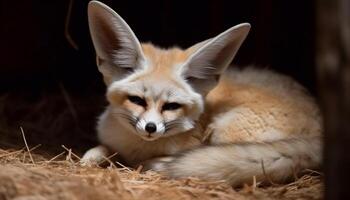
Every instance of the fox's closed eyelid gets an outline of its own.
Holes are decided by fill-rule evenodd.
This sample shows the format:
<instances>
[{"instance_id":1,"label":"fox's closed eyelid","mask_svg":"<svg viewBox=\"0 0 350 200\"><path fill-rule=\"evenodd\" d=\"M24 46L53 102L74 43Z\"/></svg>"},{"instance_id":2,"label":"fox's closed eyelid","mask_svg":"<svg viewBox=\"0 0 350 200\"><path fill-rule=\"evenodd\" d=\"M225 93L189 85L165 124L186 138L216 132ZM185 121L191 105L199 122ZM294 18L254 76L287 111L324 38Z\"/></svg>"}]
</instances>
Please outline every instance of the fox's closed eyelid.
<instances>
[{"instance_id":1,"label":"fox's closed eyelid","mask_svg":"<svg viewBox=\"0 0 350 200\"><path fill-rule=\"evenodd\" d=\"M182 107L182 104L175 102L166 102L168 103L164 103L162 107L163 112L165 110L176 110Z\"/></svg>"},{"instance_id":2,"label":"fox's closed eyelid","mask_svg":"<svg viewBox=\"0 0 350 200\"><path fill-rule=\"evenodd\" d=\"M141 97L134 95L128 95L127 98L129 101L137 105L139 105L143 107L147 107L147 103L145 99Z\"/></svg>"}]
</instances>

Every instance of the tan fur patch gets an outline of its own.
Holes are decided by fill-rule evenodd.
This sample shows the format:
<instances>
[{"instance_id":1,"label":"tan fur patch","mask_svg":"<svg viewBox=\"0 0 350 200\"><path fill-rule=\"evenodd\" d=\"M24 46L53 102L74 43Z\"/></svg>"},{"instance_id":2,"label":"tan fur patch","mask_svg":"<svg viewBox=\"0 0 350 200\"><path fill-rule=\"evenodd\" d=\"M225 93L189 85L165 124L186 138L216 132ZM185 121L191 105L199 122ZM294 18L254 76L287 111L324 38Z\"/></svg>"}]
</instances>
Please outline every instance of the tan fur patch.
<instances>
[{"instance_id":1,"label":"tan fur patch","mask_svg":"<svg viewBox=\"0 0 350 200\"><path fill-rule=\"evenodd\" d=\"M131 111L135 114L140 115L144 112L145 112L145 108L139 105L137 105L133 103L126 99L123 103L122 106L127 109Z\"/></svg>"},{"instance_id":2,"label":"tan fur patch","mask_svg":"<svg viewBox=\"0 0 350 200\"><path fill-rule=\"evenodd\" d=\"M182 63L186 61L190 55L189 53L184 51L179 48L175 47L168 49L160 49L149 43L144 43L146 44L142 44L142 48L145 55L149 62L150 68L150 73L145 74L145 77L141 76L140 79L144 78L148 78L152 77L153 79L160 80L164 80L171 81L172 84L177 84L172 78L174 73L177 69L177 65Z\"/></svg>"}]
</instances>

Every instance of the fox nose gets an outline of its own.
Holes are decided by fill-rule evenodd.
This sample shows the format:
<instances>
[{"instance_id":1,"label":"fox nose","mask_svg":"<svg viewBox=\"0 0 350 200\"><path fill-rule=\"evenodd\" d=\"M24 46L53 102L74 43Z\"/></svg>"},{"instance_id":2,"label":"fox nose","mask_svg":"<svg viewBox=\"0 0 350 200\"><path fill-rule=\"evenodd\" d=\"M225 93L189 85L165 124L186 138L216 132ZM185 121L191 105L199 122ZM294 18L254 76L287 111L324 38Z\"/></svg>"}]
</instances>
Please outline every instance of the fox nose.
<instances>
[{"instance_id":1,"label":"fox nose","mask_svg":"<svg viewBox=\"0 0 350 200\"><path fill-rule=\"evenodd\" d=\"M147 132L151 134L152 133L156 131L157 129L156 124L152 122L150 122L146 124L145 129Z\"/></svg>"}]
</instances>

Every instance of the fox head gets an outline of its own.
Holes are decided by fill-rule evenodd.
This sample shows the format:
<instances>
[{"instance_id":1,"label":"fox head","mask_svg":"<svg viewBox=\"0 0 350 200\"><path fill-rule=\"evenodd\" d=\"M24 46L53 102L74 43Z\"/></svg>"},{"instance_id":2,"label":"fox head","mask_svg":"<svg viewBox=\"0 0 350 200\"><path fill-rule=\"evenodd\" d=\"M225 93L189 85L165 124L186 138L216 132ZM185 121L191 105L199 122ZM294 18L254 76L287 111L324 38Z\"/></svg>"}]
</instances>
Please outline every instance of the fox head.
<instances>
[{"instance_id":1,"label":"fox head","mask_svg":"<svg viewBox=\"0 0 350 200\"><path fill-rule=\"evenodd\" d=\"M97 56L97 67L102 74L107 87L107 98L110 104L113 116L133 133L138 135L145 140L151 141L162 137L166 137L188 131L194 128L194 124L204 110L204 98L209 91L217 85L220 76L230 64L239 48L250 30L250 25L246 23L240 24L231 28L215 37L199 43L185 50L177 48L161 49L149 44L141 44L126 22L115 12L107 6L97 1L90 1L88 8L88 15L90 31Z\"/></svg>"}]
</instances>

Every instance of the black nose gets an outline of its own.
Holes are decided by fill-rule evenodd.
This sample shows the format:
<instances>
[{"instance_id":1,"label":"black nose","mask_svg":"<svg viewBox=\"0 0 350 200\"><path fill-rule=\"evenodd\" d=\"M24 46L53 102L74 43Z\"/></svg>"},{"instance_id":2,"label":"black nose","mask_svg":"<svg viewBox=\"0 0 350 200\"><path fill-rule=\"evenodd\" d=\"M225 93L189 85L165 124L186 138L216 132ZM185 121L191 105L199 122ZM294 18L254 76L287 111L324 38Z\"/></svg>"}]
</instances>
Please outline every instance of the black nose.
<instances>
[{"instance_id":1,"label":"black nose","mask_svg":"<svg viewBox=\"0 0 350 200\"><path fill-rule=\"evenodd\" d=\"M157 129L156 124L152 122L150 122L146 124L145 129L148 133L152 133L156 131Z\"/></svg>"}]
</instances>

